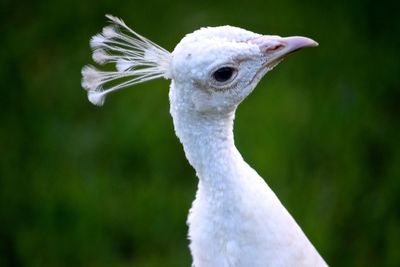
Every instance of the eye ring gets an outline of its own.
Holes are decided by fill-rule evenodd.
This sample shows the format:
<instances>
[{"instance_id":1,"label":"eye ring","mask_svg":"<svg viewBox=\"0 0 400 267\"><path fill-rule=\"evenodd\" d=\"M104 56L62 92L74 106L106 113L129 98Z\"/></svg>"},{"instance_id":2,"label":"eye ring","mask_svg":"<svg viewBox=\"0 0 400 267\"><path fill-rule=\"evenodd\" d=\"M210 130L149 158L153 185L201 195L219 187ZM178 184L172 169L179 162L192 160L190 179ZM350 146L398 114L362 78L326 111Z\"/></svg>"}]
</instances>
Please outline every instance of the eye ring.
<instances>
[{"instance_id":1,"label":"eye ring","mask_svg":"<svg viewBox=\"0 0 400 267\"><path fill-rule=\"evenodd\" d=\"M214 85L218 87L225 86L227 85L235 79L238 73L238 71L236 67L229 65L224 65L226 66L221 66L214 70L211 74L211 78L213 82Z\"/></svg>"}]
</instances>

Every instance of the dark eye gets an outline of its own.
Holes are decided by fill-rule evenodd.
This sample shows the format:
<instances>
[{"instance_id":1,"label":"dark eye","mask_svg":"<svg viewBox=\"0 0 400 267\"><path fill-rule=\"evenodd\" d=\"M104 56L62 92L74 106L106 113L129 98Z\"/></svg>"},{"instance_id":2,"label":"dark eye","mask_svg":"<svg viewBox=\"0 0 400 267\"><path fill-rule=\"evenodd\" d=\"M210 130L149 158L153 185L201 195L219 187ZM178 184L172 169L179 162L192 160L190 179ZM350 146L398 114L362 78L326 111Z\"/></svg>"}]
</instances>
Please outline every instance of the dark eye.
<instances>
[{"instance_id":1,"label":"dark eye","mask_svg":"<svg viewBox=\"0 0 400 267\"><path fill-rule=\"evenodd\" d=\"M231 79L236 70L234 68L230 67L222 67L218 69L217 69L213 74L214 79L218 82L225 82Z\"/></svg>"}]
</instances>

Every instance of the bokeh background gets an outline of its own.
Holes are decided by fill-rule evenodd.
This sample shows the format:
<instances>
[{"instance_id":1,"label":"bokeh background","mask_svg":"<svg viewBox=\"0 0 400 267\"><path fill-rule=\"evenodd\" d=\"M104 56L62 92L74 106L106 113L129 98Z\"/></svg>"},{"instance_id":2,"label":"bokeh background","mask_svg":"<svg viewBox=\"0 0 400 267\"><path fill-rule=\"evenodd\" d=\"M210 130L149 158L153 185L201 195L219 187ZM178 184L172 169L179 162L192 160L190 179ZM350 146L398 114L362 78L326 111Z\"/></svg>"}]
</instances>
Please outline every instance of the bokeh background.
<instances>
[{"instance_id":1,"label":"bokeh background","mask_svg":"<svg viewBox=\"0 0 400 267\"><path fill-rule=\"evenodd\" d=\"M330 265L335 266L400 266L400 135L399 128L400 103L399 70L400 26L396 1L351 0L323 1L268 0L230 1L173 1L105 0L14 1L4 0L0 2L0 236L0 266L54 267L73 266L104 266L173 267L190 266L191 260L186 237L186 217L195 193L198 178L185 159L182 148L174 134L168 103L168 81L158 80L126 89L110 96L102 109L91 105L80 85L82 66L92 62L88 39L107 24L103 14L110 13L122 17L131 27L171 51L184 35L202 26L229 24L266 34L311 36L321 44L318 48L304 50L292 56L266 76L255 91L239 108L235 125L236 143L245 158L267 181Z\"/></svg>"}]
</instances>

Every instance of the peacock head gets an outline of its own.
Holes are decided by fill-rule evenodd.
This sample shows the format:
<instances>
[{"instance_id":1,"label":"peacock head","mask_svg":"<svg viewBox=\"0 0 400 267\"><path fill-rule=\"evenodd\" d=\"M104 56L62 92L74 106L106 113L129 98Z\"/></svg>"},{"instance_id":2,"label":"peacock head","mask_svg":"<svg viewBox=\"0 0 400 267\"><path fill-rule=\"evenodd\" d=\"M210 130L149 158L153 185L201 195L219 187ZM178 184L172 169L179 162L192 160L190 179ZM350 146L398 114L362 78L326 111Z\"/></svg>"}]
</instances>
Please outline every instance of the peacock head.
<instances>
[{"instance_id":1,"label":"peacock head","mask_svg":"<svg viewBox=\"0 0 400 267\"><path fill-rule=\"evenodd\" d=\"M171 53L130 29L122 20L108 15L112 25L105 27L101 34L95 35L91 40L94 61L100 64L111 63L116 64L116 71L100 71L92 66L85 66L82 70L82 85L88 92L88 97L91 102L97 105L102 105L107 94L116 90L153 79L162 77L173 80L170 91L171 102L179 102L179 106L199 112L224 113L234 110L252 91L262 77L289 54L302 48L317 46L317 42L305 37L283 37L272 35L261 35L235 27L227 26L202 28L184 37ZM119 84L114 81L120 79L124 79Z\"/></svg>"},{"instance_id":2,"label":"peacock head","mask_svg":"<svg viewBox=\"0 0 400 267\"><path fill-rule=\"evenodd\" d=\"M271 70L289 54L304 47L310 47L318 45L315 41L305 37L283 37L272 35L260 35L240 28L229 26L203 28L185 36L172 52L171 69L172 78L175 84L175 90L182 90L181 95L189 94L192 106L200 112L228 112L232 110L251 93L259 81L267 72Z\"/></svg>"}]
</instances>

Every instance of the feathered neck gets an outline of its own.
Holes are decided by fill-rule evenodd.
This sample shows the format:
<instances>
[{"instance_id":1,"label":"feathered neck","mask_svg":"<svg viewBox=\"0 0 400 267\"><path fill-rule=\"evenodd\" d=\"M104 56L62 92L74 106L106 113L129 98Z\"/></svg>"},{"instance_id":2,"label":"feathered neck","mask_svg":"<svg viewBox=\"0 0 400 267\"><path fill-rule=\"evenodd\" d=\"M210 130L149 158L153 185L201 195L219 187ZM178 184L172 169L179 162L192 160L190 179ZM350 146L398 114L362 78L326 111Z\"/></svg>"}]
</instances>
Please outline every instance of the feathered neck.
<instances>
[{"instance_id":1,"label":"feathered neck","mask_svg":"<svg viewBox=\"0 0 400 267\"><path fill-rule=\"evenodd\" d=\"M179 94L179 92L173 88L174 84L172 82L170 93L170 100L171 104L170 111L172 116L176 134L183 145L186 157L195 170L201 182L208 183L219 183L223 180L227 180L232 179L240 173L239 169L243 169L244 162L239 152L234 145L233 125L235 114L235 110L223 114L209 113L202 113L183 103L188 103L184 95Z\"/></svg>"}]
</instances>

